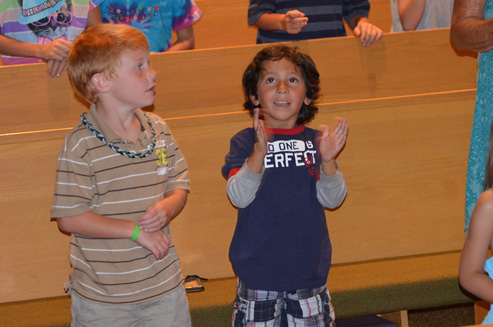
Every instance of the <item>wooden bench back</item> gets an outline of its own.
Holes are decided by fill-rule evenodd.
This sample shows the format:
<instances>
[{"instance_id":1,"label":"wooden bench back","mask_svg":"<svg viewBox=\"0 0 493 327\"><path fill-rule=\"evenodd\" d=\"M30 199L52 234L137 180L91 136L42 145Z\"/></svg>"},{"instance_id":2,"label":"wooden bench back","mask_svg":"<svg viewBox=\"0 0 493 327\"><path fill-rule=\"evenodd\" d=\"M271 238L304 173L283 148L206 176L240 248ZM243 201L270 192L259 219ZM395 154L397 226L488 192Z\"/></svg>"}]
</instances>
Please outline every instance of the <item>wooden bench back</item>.
<instances>
[{"instance_id":1,"label":"wooden bench back","mask_svg":"<svg viewBox=\"0 0 493 327\"><path fill-rule=\"evenodd\" d=\"M255 44L256 40L257 28L248 26L247 20L248 0L195 0L197 5L203 13L203 17L194 25L195 45L195 49L203 49L249 45ZM372 0L369 20L381 29L385 33L390 32L392 24L389 0ZM347 35L353 35L352 30L346 25L346 29Z\"/></svg>"},{"instance_id":2,"label":"wooden bench back","mask_svg":"<svg viewBox=\"0 0 493 327\"><path fill-rule=\"evenodd\" d=\"M320 71L323 94L318 115L310 126L331 122L334 116L345 116L351 125L348 145L338 160L348 182L349 195L340 210L326 213L334 250L333 262L340 263L461 249L463 239L463 204L468 142L474 104L476 63L475 58L456 54L449 44L448 30L386 35L381 42L366 49L354 38L299 42L298 46L313 57ZM68 256L69 237L59 232L55 223L49 220L58 151L67 130L78 123L78 116L88 109L74 98L66 74L57 80L47 77L45 64L0 68L0 228L2 256L0 263L0 302L5 302L63 295L63 282L69 270ZM230 139L237 131L251 125L250 117L240 109L242 101L241 76L248 62L261 47L255 45L240 47L153 55L151 61L158 74L157 95L154 111L167 120L189 164L192 187L187 206L171 226L184 274L197 274L209 278L233 276L228 256L228 249L235 225L236 212L226 197L226 182L220 172Z\"/></svg>"}]
</instances>

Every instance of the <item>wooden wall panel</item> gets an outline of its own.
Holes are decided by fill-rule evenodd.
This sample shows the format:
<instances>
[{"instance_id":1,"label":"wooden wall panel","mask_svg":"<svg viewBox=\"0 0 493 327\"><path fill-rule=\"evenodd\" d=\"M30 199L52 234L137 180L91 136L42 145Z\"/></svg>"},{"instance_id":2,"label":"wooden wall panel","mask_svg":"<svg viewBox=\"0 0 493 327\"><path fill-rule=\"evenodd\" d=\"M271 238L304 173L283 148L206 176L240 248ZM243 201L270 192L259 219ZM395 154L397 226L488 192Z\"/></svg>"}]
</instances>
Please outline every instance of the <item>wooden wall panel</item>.
<instances>
[{"instance_id":1,"label":"wooden wall panel","mask_svg":"<svg viewBox=\"0 0 493 327\"><path fill-rule=\"evenodd\" d=\"M202 12L204 16L194 25L195 43L195 49L203 49L249 45L256 44L256 39L257 29L253 27L248 26L247 20L248 0L196 0L195 2Z\"/></svg>"},{"instance_id":2,"label":"wooden wall panel","mask_svg":"<svg viewBox=\"0 0 493 327\"><path fill-rule=\"evenodd\" d=\"M324 93L319 113L311 126L331 121L334 116L344 116L350 121L349 143L339 159L348 182L349 195L341 209L327 214L334 247L334 263L340 263L459 249L462 244L463 198L468 141L474 103L475 60L471 57L457 56L445 39L443 30L392 35L375 47L364 49L352 38L302 42L298 45L314 57L321 73ZM58 151L67 129L76 124L84 106L73 98L66 75L58 80L46 76L44 64L0 68L0 224L1 246L0 275L0 303L4 302L63 295L62 285L69 270L68 261L69 237L59 232L55 223L49 220ZM235 223L236 212L227 199L225 188L226 182L220 171L232 134L251 125L251 118L241 111L240 77L244 67L259 47L252 46L152 56L152 63L159 75L155 111L166 118L185 155L190 168L192 191L185 209L171 227L180 256L184 274L197 274L209 278L233 276L227 254ZM344 56L327 56L330 50ZM420 49L428 55L418 56Z\"/></svg>"},{"instance_id":3,"label":"wooden wall panel","mask_svg":"<svg viewBox=\"0 0 493 327\"><path fill-rule=\"evenodd\" d=\"M474 99L474 91L451 94L380 100L322 106L313 126L330 121L335 116L345 116L350 122L350 135L347 146L340 158L340 165L347 179L349 194L343 206L338 210L327 214L334 250L334 263L340 263L460 249L463 241L462 222L466 160ZM63 282L68 269L68 237L59 233L55 222L48 222L58 149L63 139L55 139L0 144L0 151L5 154L0 158L2 195L0 202L2 209L0 232L4 236L0 241L3 259L0 264L0 278L7 282L2 284L1 302L48 296L61 295ZM192 191L185 209L172 224L172 231L182 262L184 274L197 274L210 278L232 276L232 272L227 254L235 223L236 210L229 204L225 191L225 181L220 172L230 137L239 130L250 125L250 118L245 114L222 115L169 120L169 124L185 155L190 168Z\"/></svg>"}]
</instances>

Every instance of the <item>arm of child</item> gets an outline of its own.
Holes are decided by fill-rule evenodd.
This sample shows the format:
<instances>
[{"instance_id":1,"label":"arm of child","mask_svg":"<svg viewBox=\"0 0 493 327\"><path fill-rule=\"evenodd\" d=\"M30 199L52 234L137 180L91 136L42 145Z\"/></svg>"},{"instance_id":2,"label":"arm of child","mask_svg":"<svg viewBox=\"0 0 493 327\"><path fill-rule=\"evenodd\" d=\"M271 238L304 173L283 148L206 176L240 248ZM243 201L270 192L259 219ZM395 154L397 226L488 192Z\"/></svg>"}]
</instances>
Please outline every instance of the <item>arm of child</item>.
<instances>
[{"instance_id":1,"label":"arm of child","mask_svg":"<svg viewBox=\"0 0 493 327\"><path fill-rule=\"evenodd\" d=\"M455 0L451 27L451 39L456 47L462 50L470 50L478 52L485 52L493 49L493 39L491 36L493 33L493 19L484 19L484 10L487 0Z\"/></svg>"},{"instance_id":2,"label":"arm of child","mask_svg":"<svg viewBox=\"0 0 493 327\"><path fill-rule=\"evenodd\" d=\"M493 304L493 280L484 273L484 266L493 237L493 191L490 189L482 194L479 198L472 214L469 231L462 252L459 270L459 280L461 285L468 291L486 301Z\"/></svg>"},{"instance_id":3,"label":"arm of child","mask_svg":"<svg viewBox=\"0 0 493 327\"><path fill-rule=\"evenodd\" d=\"M355 36L360 38L362 42L364 47L369 47L374 41L378 41L382 38L383 34L382 30L374 25L370 23L366 17L361 15L357 15L349 20L348 24L353 30Z\"/></svg>"},{"instance_id":4,"label":"arm of child","mask_svg":"<svg viewBox=\"0 0 493 327\"><path fill-rule=\"evenodd\" d=\"M254 199L260 185L264 170L264 159L267 152L267 138L262 120L259 119L260 109L256 108L254 112L254 120L253 122L256 135L256 140L253 151L239 171L228 179L227 188L227 193L229 198L234 205L239 208L244 208L250 204Z\"/></svg>"},{"instance_id":5,"label":"arm of child","mask_svg":"<svg viewBox=\"0 0 493 327\"><path fill-rule=\"evenodd\" d=\"M58 39L46 45L30 43L19 41L3 35L0 35L0 53L11 56L24 57L34 57L48 61L48 68L47 73L52 77L58 77L67 67L68 53L71 47L71 42L60 39Z\"/></svg>"},{"instance_id":6,"label":"arm of child","mask_svg":"<svg viewBox=\"0 0 493 327\"><path fill-rule=\"evenodd\" d=\"M347 192L347 187L345 181L344 176L341 171L337 171L334 175L330 176L325 175L322 170L320 178L316 185L317 189L317 198L322 205L327 208L332 209L339 207L342 203L346 196Z\"/></svg>"},{"instance_id":7,"label":"arm of child","mask_svg":"<svg viewBox=\"0 0 493 327\"><path fill-rule=\"evenodd\" d=\"M68 58L68 53L71 47L71 42L60 39L58 39L46 45L41 44L37 44L19 41L3 35L0 35L0 53L11 56L24 57L35 57L44 60L62 60Z\"/></svg>"},{"instance_id":8,"label":"arm of child","mask_svg":"<svg viewBox=\"0 0 493 327\"><path fill-rule=\"evenodd\" d=\"M187 199L188 191L180 189L170 191L166 194L164 199L155 203L149 207L144 215L139 218L138 224L145 232L154 232L160 230L170 222L181 211L185 204Z\"/></svg>"},{"instance_id":9,"label":"arm of child","mask_svg":"<svg viewBox=\"0 0 493 327\"><path fill-rule=\"evenodd\" d=\"M307 25L308 19L305 14L297 10L293 10L286 13L287 14L267 13L262 14L253 25L260 29L267 30L276 30L285 31L290 34L297 34Z\"/></svg>"},{"instance_id":10,"label":"arm of child","mask_svg":"<svg viewBox=\"0 0 493 327\"><path fill-rule=\"evenodd\" d=\"M103 23L101 15L99 6L96 7L89 11L87 18L86 25L86 27L89 27L97 24L101 24Z\"/></svg>"},{"instance_id":11,"label":"arm of child","mask_svg":"<svg viewBox=\"0 0 493 327\"><path fill-rule=\"evenodd\" d=\"M194 49L194 36L193 25L191 25L187 27L180 30L176 32L177 36L177 40L175 42L172 46L168 48L168 52L176 51L189 50Z\"/></svg>"},{"instance_id":12,"label":"arm of child","mask_svg":"<svg viewBox=\"0 0 493 327\"><path fill-rule=\"evenodd\" d=\"M402 27L406 31L411 31L416 29L420 22L423 16L426 5L426 0L398 0L398 11Z\"/></svg>"},{"instance_id":13,"label":"arm of child","mask_svg":"<svg viewBox=\"0 0 493 327\"><path fill-rule=\"evenodd\" d=\"M130 238L134 232L136 223L133 221L109 218L90 211L84 213L73 217L57 218L57 222L60 230L69 233L98 238ZM170 241L167 235L163 231L149 232L141 230L136 240L138 244L152 252L157 260L162 259L168 252Z\"/></svg>"},{"instance_id":14,"label":"arm of child","mask_svg":"<svg viewBox=\"0 0 493 327\"><path fill-rule=\"evenodd\" d=\"M245 163L238 172L229 178L227 184L227 193L229 198L233 205L239 208L245 208L254 200L262 179L263 173L263 169L261 173L255 173L250 170L245 161Z\"/></svg>"},{"instance_id":15,"label":"arm of child","mask_svg":"<svg viewBox=\"0 0 493 327\"><path fill-rule=\"evenodd\" d=\"M322 157L321 174L320 180L317 183L317 196L321 204L329 208L334 208L340 205L345 198L347 190L343 175L339 170L336 160L346 143L348 131L348 125L345 119L341 118L332 132L328 126L323 126L323 130L319 145L320 151Z\"/></svg>"}]
</instances>

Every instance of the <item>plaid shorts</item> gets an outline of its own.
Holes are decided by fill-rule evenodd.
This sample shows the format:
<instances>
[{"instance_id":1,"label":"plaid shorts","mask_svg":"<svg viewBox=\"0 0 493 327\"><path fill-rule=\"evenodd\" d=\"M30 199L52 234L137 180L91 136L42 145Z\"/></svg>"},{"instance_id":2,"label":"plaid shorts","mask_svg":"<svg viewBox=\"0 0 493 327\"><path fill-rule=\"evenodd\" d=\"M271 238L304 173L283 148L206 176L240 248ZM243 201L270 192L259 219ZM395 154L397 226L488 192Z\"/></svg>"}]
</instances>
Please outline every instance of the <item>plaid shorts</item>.
<instances>
[{"instance_id":1,"label":"plaid shorts","mask_svg":"<svg viewBox=\"0 0 493 327\"><path fill-rule=\"evenodd\" d=\"M237 286L237 295L233 305L234 310L231 324L235 327L283 327L287 326L312 327L335 327L335 316L327 286L313 289L303 289L290 292L284 292L268 291L248 289L243 282L238 279Z\"/></svg>"}]
</instances>

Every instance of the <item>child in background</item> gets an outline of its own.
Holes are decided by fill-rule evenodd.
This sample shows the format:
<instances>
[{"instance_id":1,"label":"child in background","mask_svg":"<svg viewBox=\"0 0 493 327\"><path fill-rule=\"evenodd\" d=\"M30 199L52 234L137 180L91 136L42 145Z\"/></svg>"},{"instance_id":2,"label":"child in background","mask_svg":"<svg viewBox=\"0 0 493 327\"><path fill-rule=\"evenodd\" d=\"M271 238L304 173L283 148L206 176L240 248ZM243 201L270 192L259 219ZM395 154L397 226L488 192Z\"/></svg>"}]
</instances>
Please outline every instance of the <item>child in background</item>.
<instances>
[{"instance_id":1,"label":"child in background","mask_svg":"<svg viewBox=\"0 0 493 327\"><path fill-rule=\"evenodd\" d=\"M485 190L480 196L474 208L471 218L468 232L462 253L459 272L459 281L463 288L487 302L493 303L493 257L487 258L489 249L493 249L493 142L493 124L490 131L490 140L486 165L486 173L484 186ZM483 323L484 324L493 324L493 304Z\"/></svg>"},{"instance_id":2,"label":"child in background","mask_svg":"<svg viewBox=\"0 0 493 327\"><path fill-rule=\"evenodd\" d=\"M379 41L383 34L382 30L370 23L368 19L370 4L368 0L347 0L330 3L320 0L316 1L266 0L250 0L248 11L248 24L258 27L257 44L268 43L294 41L347 36L344 21L348 23L355 35L361 39L363 46L368 47L375 41Z\"/></svg>"},{"instance_id":3,"label":"child in background","mask_svg":"<svg viewBox=\"0 0 493 327\"><path fill-rule=\"evenodd\" d=\"M101 5L101 13L103 22L115 24L126 24L134 27L142 31L146 36L150 46L150 51L157 53L168 51L177 51L193 49L195 40L194 37L193 24L201 18L202 14L196 5L193 0L162 0L158 1L146 0L105 0ZM172 31L176 31L177 38L176 42L172 45Z\"/></svg>"},{"instance_id":4,"label":"child in background","mask_svg":"<svg viewBox=\"0 0 493 327\"><path fill-rule=\"evenodd\" d=\"M48 62L48 72L52 77L59 76L67 67L67 58L72 42L85 28L102 22L98 5L104 0L1 0L0 5L0 51L4 65L15 65L33 63L44 61Z\"/></svg>"},{"instance_id":5,"label":"child in background","mask_svg":"<svg viewBox=\"0 0 493 327\"><path fill-rule=\"evenodd\" d=\"M283 45L273 45L259 52L247 68L243 76L243 84L245 88L245 107L253 117L254 128L244 129L234 136L222 170L223 175L228 178L227 191L230 200L238 209L238 219L229 254L234 269L238 277L237 296L234 303L233 326L249 326L254 322L271 323L275 326L333 326L335 318L326 284L331 261L331 246L326 221L324 207L335 208L342 204L346 194L346 184L336 160L346 141L349 126L342 118L333 130L324 125L322 132L309 128L304 125L313 118L318 109L315 103L319 96L319 74L312 59L294 48Z\"/></svg>"},{"instance_id":6,"label":"child in background","mask_svg":"<svg viewBox=\"0 0 493 327\"><path fill-rule=\"evenodd\" d=\"M81 121L66 137L59 155L54 199L51 216L57 219L60 230L71 234L70 259L73 268L68 287L72 300L72 326L167 326L184 327L192 325L177 254L170 234L169 223L184 206L189 188L187 165L177 144L164 121L156 115L139 110L154 103L156 73L149 65L149 48L144 34L136 29L126 25L100 24L89 28L76 39L69 54L69 73L74 89L92 103L90 113L81 115Z\"/></svg>"},{"instance_id":7,"label":"child in background","mask_svg":"<svg viewBox=\"0 0 493 327\"><path fill-rule=\"evenodd\" d=\"M399 32L417 30L421 30L441 28L449 28L451 24L453 5L453 0L391 0L392 28L391 32Z\"/></svg>"}]
</instances>

